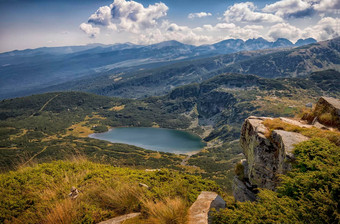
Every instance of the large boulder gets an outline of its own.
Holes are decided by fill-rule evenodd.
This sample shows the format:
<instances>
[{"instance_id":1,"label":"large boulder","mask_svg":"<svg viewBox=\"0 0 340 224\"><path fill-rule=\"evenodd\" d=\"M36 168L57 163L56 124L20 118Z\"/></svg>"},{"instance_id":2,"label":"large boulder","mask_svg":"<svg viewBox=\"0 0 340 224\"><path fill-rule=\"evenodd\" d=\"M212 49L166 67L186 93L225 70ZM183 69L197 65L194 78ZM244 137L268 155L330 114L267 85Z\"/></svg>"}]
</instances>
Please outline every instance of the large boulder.
<instances>
[{"instance_id":1,"label":"large boulder","mask_svg":"<svg viewBox=\"0 0 340 224\"><path fill-rule=\"evenodd\" d=\"M308 138L298 133L284 131L282 130L275 130L271 132L264 126L262 122L267 119L273 119L266 117L256 117L252 116L246 119L242 127L241 134L240 143L247 161L242 162L244 173L235 177L233 185L234 196L238 201L254 200L257 187L258 188L264 188L272 190L275 190L278 183L278 174L284 174L291 169L291 162L294 158L293 151L294 145L307 140Z\"/></svg>"},{"instance_id":2,"label":"large boulder","mask_svg":"<svg viewBox=\"0 0 340 224\"><path fill-rule=\"evenodd\" d=\"M314 113L314 115L319 122L325 125L328 125L335 126L340 129L340 102L338 99L330 97L321 97L318 101L315 108Z\"/></svg>"}]
</instances>

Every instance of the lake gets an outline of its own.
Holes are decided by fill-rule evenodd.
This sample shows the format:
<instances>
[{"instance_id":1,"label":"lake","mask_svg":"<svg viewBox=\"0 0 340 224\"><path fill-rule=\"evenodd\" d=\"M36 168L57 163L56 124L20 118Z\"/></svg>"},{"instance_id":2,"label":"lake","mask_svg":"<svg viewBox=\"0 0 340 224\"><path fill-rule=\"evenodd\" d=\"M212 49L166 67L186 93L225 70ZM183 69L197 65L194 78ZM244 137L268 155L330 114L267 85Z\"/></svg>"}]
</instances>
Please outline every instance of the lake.
<instances>
[{"instance_id":1,"label":"lake","mask_svg":"<svg viewBox=\"0 0 340 224\"><path fill-rule=\"evenodd\" d=\"M198 151L204 147L205 143L197 136L191 134L187 132L169 129L157 128L144 128L128 127L126 128L114 128L104 133L96 133L89 135L89 137L102 140L106 140L115 143L122 143L126 144L133 145L147 149L158 151L176 153L188 153Z\"/></svg>"}]
</instances>

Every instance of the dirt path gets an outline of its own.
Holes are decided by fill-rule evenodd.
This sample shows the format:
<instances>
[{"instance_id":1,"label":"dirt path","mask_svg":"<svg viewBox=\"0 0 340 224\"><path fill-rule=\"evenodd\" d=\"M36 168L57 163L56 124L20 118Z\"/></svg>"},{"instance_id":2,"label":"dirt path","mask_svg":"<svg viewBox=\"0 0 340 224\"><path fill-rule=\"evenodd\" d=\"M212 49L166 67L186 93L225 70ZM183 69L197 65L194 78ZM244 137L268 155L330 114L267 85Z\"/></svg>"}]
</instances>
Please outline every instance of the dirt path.
<instances>
[{"instance_id":1,"label":"dirt path","mask_svg":"<svg viewBox=\"0 0 340 224\"><path fill-rule=\"evenodd\" d=\"M41 151L37 153L33 156L27 161L22 165L20 166L24 166L30 162L37 156L46 150L47 146L45 146Z\"/></svg>"},{"instance_id":2,"label":"dirt path","mask_svg":"<svg viewBox=\"0 0 340 224\"><path fill-rule=\"evenodd\" d=\"M183 159L180 165L184 166L188 166L188 164L187 163L191 156L192 155L189 155Z\"/></svg>"},{"instance_id":3,"label":"dirt path","mask_svg":"<svg viewBox=\"0 0 340 224\"><path fill-rule=\"evenodd\" d=\"M61 94L58 94L48 100L40 109L38 112L34 112L30 117L32 117L36 114L41 112L51 101L60 95Z\"/></svg>"}]
</instances>

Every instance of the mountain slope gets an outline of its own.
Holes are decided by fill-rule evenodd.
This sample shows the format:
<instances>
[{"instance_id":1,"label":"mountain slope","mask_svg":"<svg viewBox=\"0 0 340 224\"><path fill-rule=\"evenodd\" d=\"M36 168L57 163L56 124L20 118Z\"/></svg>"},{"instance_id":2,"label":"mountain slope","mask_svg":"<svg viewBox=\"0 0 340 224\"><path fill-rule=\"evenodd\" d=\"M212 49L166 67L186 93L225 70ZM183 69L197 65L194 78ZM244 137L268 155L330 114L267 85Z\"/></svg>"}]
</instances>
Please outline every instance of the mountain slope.
<instances>
[{"instance_id":1,"label":"mountain slope","mask_svg":"<svg viewBox=\"0 0 340 224\"><path fill-rule=\"evenodd\" d=\"M317 44L313 44L291 50L273 53L273 54L264 55L235 63L224 70L228 72L233 72L258 75L262 77L267 77L271 78L276 77L290 77L303 76L309 74L310 72L325 69L340 69L340 37L329 41L320 42Z\"/></svg>"},{"instance_id":2,"label":"mountain slope","mask_svg":"<svg viewBox=\"0 0 340 224\"><path fill-rule=\"evenodd\" d=\"M65 90L69 89L81 91L86 91L98 94L131 98L138 98L148 96L165 94L175 87L196 82L201 82L219 74L226 72L249 74L255 74L259 76L269 78L305 76L312 72L327 69L340 69L340 37L332 40L309 45L293 49L279 50L267 50L247 52L242 52L195 60L187 61L153 69L120 73L113 71L91 79L77 80L77 82L66 83L62 85L51 87L52 90Z\"/></svg>"},{"instance_id":3,"label":"mountain slope","mask_svg":"<svg viewBox=\"0 0 340 224\"><path fill-rule=\"evenodd\" d=\"M95 77L114 72L119 74L123 72L130 71L138 72L141 69L148 69L158 67L177 62L192 59L212 56L214 55L238 52L245 50L253 50L273 48L289 47L293 46L287 39L280 39L275 42L269 42L263 39L259 38L249 40L245 42L242 40L226 40L216 44L197 47L180 43L176 41L168 41L147 46L135 45L130 43L110 45L104 45L96 44L84 46L77 46L31 49L20 51L9 52L0 54L0 97L3 98L26 95L36 93L38 89L43 89L57 84L66 83L86 77L91 79Z\"/></svg>"},{"instance_id":4,"label":"mountain slope","mask_svg":"<svg viewBox=\"0 0 340 224\"><path fill-rule=\"evenodd\" d=\"M201 191L206 190L220 191L214 182L190 175L164 169L151 171L123 168L89 162L83 159L69 161L58 161L22 168L14 172L10 172L0 175L0 223L96 223L131 212L144 212L141 223L163 223L161 218L153 215L150 209L159 207L162 201L167 202L170 210L172 205L178 205L172 208L177 214L173 215L181 220L185 220L187 205L193 202ZM73 188L75 193L69 191Z\"/></svg>"},{"instance_id":5,"label":"mountain slope","mask_svg":"<svg viewBox=\"0 0 340 224\"><path fill-rule=\"evenodd\" d=\"M264 116L293 116L309 102L314 102L319 96L324 95L340 97L340 73L332 70L314 73L307 78L266 79L251 75L231 74L224 74L198 84L193 84L176 88L167 95L160 97L151 97L141 100L122 99L77 92L65 92L49 93L7 100L0 101L0 170L7 170L32 161L39 163L57 159L66 159L80 154L92 161L107 163L120 166L131 166L145 168L161 168L165 167L193 172L198 172L205 177L214 179L227 191L231 190L230 185L232 174L233 165L241 158L239 145L237 141L240 134L240 127L244 119L251 115ZM102 132L111 127L130 127L128 126L147 127L156 126L190 131L202 137L209 144L207 149L191 157L187 162L190 166L195 164L196 168L182 166L181 163L185 156L168 153L160 153L122 144L110 144L105 141L88 138L88 135L94 132Z\"/></svg>"}]
</instances>

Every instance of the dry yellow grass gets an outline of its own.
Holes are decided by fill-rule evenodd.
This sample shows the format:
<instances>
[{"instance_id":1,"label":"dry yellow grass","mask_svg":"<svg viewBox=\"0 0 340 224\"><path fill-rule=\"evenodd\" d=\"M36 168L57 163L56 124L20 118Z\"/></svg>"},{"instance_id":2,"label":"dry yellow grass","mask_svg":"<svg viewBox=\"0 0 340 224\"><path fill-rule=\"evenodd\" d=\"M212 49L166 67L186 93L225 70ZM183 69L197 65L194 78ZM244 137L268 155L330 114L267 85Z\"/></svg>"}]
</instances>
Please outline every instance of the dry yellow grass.
<instances>
[{"instance_id":1,"label":"dry yellow grass","mask_svg":"<svg viewBox=\"0 0 340 224\"><path fill-rule=\"evenodd\" d=\"M156 128L160 128L159 124L158 124L155 122L153 122L152 127Z\"/></svg>"},{"instance_id":2,"label":"dry yellow grass","mask_svg":"<svg viewBox=\"0 0 340 224\"><path fill-rule=\"evenodd\" d=\"M9 136L10 140L11 141L17 138L24 136L28 131L27 129L22 129L21 131L23 132L14 135L10 135L10 138Z\"/></svg>"},{"instance_id":3,"label":"dry yellow grass","mask_svg":"<svg viewBox=\"0 0 340 224\"><path fill-rule=\"evenodd\" d=\"M282 130L299 133L307 137L314 138L318 137L321 138L325 138L339 146L340 144L340 133L339 131L335 131L325 130L313 127L311 128L305 128L290 124L284 122L278 118L274 119L270 119L263 121L263 123L269 130L270 131L266 133L266 137L270 136L272 131L275 130Z\"/></svg>"},{"instance_id":4,"label":"dry yellow grass","mask_svg":"<svg viewBox=\"0 0 340 224\"><path fill-rule=\"evenodd\" d=\"M55 140L59 139L57 135L51 135L47 137L46 137L40 140L43 142L54 140Z\"/></svg>"},{"instance_id":5,"label":"dry yellow grass","mask_svg":"<svg viewBox=\"0 0 340 224\"><path fill-rule=\"evenodd\" d=\"M125 105L121 105L119 106L115 106L109 109L111 111L120 111L124 109L125 107Z\"/></svg>"},{"instance_id":6,"label":"dry yellow grass","mask_svg":"<svg viewBox=\"0 0 340 224\"><path fill-rule=\"evenodd\" d=\"M71 126L67 129L66 136L71 135L78 137L87 137L91 134L95 132L89 128L91 127L86 126L87 121L83 121L83 122L78 123Z\"/></svg>"},{"instance_id":7,"label":"dry yellow grass","mask_svg":"<svg viewBox=\"0 0 340 224\"><path fill-rule=\"evenodd\" d=\"M126 183L119 183L114 187L110 186L98 188L89 189L87 193L89 197L96 197L101 206L113 210L117 214L127 214L133 212L139 211L142 203L142 198L145 194L144 189L136 184L132 183L124 182Z\"/></svg>"},{"instance_id":8,"label":"dry yellow grass","mask_svg":"<svg viewBox=\"0 0 340 224\"><path fill-rule=\"evenodd\" d=\"M158 152L154 152L156 153L153 153L149 156L145 157L148 158L152 158L159 159L163 156Z\"/></svg>"},{"instance_id":9,"label":"dry yellow grass","mask_svg":"<svg viewBox=\"0 0 340 224\"><path fill-rule=\"evenodd\" d=\"M77 216L77 211L76 206L77 208L77 202L73 200L69 199L66 199L56 204L54 208L51 208L47 216L46 215L46 219L45 223L48 224L57 224L55 223L62 224L69 224L73 222Z\"/></svg>"},{"instance_id":10,"label":"dry yellow grass","mask_svg":"<svg viewBox=\"0 0 340 224\"><path fill-rule=\"evenodd\" d=\"M155 202L149 200L145 202L144 203L144 204L146 211L145 211L149 218L147 223L154 224L183 224L187 222L187 218L188 206L185 201L184 202L181 198L175 197L177 198L167 198L161 201Z\"/></svg>"},{"instance_id":11,"label":"dry yellow grass","mask_svg":"<svg viewBox=\"0 0 340 224\"><path fill-rule=\"evenodd\" d=\"M87 116L85 117L85 121L87 121L93 119L98 119L105 120L106 118L95 113L93 113L91 117Z\"/></svg>"}]
</instances>

